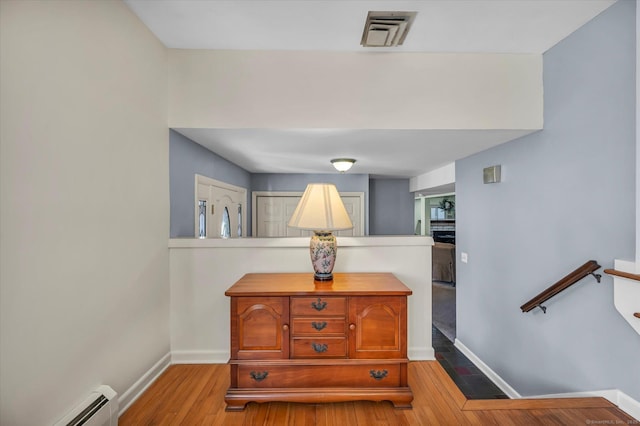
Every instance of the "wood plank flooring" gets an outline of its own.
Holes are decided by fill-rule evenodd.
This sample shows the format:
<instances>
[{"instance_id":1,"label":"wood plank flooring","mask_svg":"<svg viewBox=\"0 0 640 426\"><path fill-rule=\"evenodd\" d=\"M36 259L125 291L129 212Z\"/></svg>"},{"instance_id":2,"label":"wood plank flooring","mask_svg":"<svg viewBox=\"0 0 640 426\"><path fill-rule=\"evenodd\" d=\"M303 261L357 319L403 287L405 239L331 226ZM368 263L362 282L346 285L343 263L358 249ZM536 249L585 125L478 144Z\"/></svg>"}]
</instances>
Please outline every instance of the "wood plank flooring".
<instances>
[{"instance_id":1,"label":"wood plank flooring","mask_svg":"<svg viewBox=\"0 0 640 426\"><path fill-rule=\"evenodd\" d=\"M229 385L229 366L220 364L174 365L169 367L119 419L120 426L135 425L279 425L357 426L432 425L567 425L606 424L640 425L638 421L627 415L605 399L591 398L530 400L467 400L437 361L421 361L409 363L409 384L414 394L413 410L395 410L391 403L362 401L341 403L307 404L276 402L259 404L251 402L243 412L225 412L224 396Z\"/></svg>"}]
</instances>

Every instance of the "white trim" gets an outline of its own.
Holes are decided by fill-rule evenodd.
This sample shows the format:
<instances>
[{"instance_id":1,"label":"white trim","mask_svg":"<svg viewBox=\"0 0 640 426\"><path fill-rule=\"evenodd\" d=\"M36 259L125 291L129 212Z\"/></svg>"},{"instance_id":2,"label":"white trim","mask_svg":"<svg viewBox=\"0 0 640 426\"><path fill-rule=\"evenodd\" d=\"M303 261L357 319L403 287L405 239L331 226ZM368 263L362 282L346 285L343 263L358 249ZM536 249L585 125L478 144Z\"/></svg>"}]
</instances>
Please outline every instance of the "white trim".
<instances>
[{"instance_id":1,"label":"white trim","mask_svg":"<svg viewBox=\"0 0 640 426\"><path fill-rule=\"evenodd\" d=\"M222 239L173 238L168 241L168 247L172 249L195 248L253 248L276 247L303 247L308 249L309 245L309 237L273 237L271 238L244 238ZM372 247L411 246L433 246L434 243L432 238L427 236L367 236L363 237L339 237L338 243L340 247Z\"/></svg>"},{"instance_id":2,"label":"white trim","mask_svg":"<svg viewBox=\"0 0 640 426\"><path fill-rule=\"evenodd\" d=\"M225 350L188 350L186 351L172 351L171 356L171 364L226 364L230 357L229 352Z\"/></svg>"},{"instance_id":3,"label":"white trim","mask_svg":"<svg viewBox=\"0 0 640 426\"><path fill-rule=\"evenodd\" d=\"M579 392L569 392L565 393L549 394L529 396L523 397L529 399L548 399L575 398L596 397L600 397L604 398L613 403L617 405L618 397L618 389L610 389L608 390L593 391Z\"/></svg>"},{"instance_id":4,"label":"white trim","mask_svg":"<svg viewBox=\"0 0 640 426\"><path fill-rule=\"evenodd\" d=\"M254 235L257 229L257 197L267 197L271 196L278 197L301 197L304 192L292 191L252 191L252 235ZM360 228L359 232L361 236L364 236L366 227L365 220L366 216L365 207L365 192L339 192L340 196L351 197L359 197L360 201ZM308 238L306 238L307 242Z\"/></svg>"},{"instance_id":5,"label":"white trim","mask_svg":"<svg viewBox=\"0 0 640 426\"><path fill-rule=\"evenodd\" d=\"M414 347L412 348L408 348L408 357L410 361L431 361L435 360L435 352L433 348L418 348Z\"/></svg>"},{"instance_id":6,"label":"white trim","mask_svg":"<svg viewBox=\"0 0 640 426\"><path fill-rule=\"evenodd\" d=\"M521 398L521 395L504 380L458 339L456 337L454 344L454 346L460 350L479 369L510 398L515 399Z\"/></svg>"},{"instance_id":7,"label":"white trim","mask_svg":"<svg viewBox=\"0 0 640 426\"><path fill-rule=\"evenodd\" d=\"M625 393L617 389L617 402L614 402L618 407L620 409L636 419L640 421L640 401L635 400Z\"/></svg>"},{"instance_id":8,"label":"white trim","mask_svg":"<svg viewBox=\"0 0 640 426\"><path fill-rule=\"evenodd\" d=\"M229 354L227 351L217 350L211 350L207 351L201 350L192 350L190 351L172 351L171 355L172 357L171 364L226 364L229 359ZM434 348L423 348L415 347L408 349L408 358L412 361L435 360Z\"/></svg>"},{"instance_id":9,"label":"white trim","mask_svg":"<svg viewBox=\"0 0 640 426\"><path fill-rule=\"evenodd\" d=\"M142 394L171 364L171 351L164 356L127 390L119 397L118 402L120 408L118 416L121 416Z\"/></svg>"}]
</instances>

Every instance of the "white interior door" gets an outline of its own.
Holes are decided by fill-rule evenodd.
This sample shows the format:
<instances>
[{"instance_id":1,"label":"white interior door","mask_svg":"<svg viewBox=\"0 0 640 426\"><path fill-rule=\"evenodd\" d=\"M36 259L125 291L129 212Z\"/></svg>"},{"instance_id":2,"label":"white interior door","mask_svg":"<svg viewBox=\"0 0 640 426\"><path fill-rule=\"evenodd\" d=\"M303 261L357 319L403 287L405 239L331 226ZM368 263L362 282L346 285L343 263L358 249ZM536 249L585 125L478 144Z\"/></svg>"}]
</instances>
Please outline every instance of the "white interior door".
<instances>
[{"instance_id":1,"label":"white interior door","mask_svg":"<svg viewBox=\"0 0 640 426\"><path fill-rule=\"evenodd\" d=\"M313 232L289 227L287 225L303 193L254 193L254 208L253 212L254 218L254 235L258 237L289 237L310 236ZM345 193L340 195L355 228L349 230L337 231L336 236L364 236L364 193Z\"/></svg>"},{"instance_id":2,"label":"white interior door","mask_svg":"<svg viewBox=\"0 0 640 426\"><path fill-rule=\"evenodd\" d=\"M214 180L200 175L196 175L196 208L195 235L199 236L199 230L200 222L198 205L202 201L206 201L206 236L209 238L233 238L242 237L246 231L246 189L238 187Z\"/></svg>"},{"instance_id":3,"label":"white interior door","mask_svg":"<svg viewBox=\"0 0 640 426\"><path fill-rule=\"evenodd\" d=\"M257 229L254 234L259 237L295 237L311 235L311 231L307 231L287 226L288 221L292 215L301 197L299 196L259 196L257 199Z\"/></svg>"}]
</instances>

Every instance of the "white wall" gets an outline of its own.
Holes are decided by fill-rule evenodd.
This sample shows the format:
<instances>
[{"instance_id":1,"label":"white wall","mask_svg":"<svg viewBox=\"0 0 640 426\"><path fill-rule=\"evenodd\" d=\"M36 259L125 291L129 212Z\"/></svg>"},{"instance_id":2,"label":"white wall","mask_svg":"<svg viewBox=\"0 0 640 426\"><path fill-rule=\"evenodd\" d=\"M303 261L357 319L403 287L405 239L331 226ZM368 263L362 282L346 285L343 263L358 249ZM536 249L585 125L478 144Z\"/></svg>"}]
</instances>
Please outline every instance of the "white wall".
<instances>
[{"instance_id":1,"label":"white wall","mask_svg":"<svg viewBox=\"0 0 640 426\"><path fill-rule=\"evenodd\" d=\"M0 425L51 425L99 384L108 384L121 394L169 350L168 232L169 228L168 155L166 50L124 4L118 1L4 1L0 3L1 164L0 195L1 272L0 303Z\"/></svg>"},{"instance_id":2,"label":"white wall","mask_svg":"<svg viewBox=\"0 0 640 426\"><path fill-rule=\"evenodd\" d=\"M210 362L226 363L229 359L230 327L229 298L224 295L225 290L246 273L253 272L310 272L310 280L313 272L309 255L309 238L255 238L223 240L171 239L170 244L171 332L172 361L177 363ZM431 342L431 247L433 240L429 237L338 237L338 253L334 272L392 272L414 292L408 299L408 346L410 360L435 359Z\"/></svg>"},{"instance_id":3,"label":"white wall","mask_svg":"<svg viewBox=\"0 0 640 426\"><path fill-rule=\"evenodd\" d=\"M410 178L410 191L414 192L451 185L455 185L455 163L451 163L447 165L427 173Z\"/></svg>"},{"instance_id":4,"label":"white wall","mask_svg":"<svg viewBox=\"0 0 640 426\"><path fill-rule=\"evenodd\" d=\"M214 51L169 49L169 126L173 128L189 127L220 128L309 128L488 129L542 129L542 55L387 53L253 51Z\"/></svg>"}]
</instances>

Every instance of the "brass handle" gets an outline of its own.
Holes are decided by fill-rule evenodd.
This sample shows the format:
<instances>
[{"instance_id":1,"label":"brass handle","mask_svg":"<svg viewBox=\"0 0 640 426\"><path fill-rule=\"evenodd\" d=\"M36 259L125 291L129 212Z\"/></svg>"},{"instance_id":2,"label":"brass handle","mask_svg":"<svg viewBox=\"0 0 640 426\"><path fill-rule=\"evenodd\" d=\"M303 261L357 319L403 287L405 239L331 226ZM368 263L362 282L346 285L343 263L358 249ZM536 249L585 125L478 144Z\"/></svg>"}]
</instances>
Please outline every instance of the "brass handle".
<instances>
[{"instance_id":1,"label":"brass handle","mask_svg":"<svg viewBox=\"0 0 640 426\"><path fill-rule=\"evenodd\" d=\"M350 324L349 329L351 330L355 330L356 327L355 324Z\"/></svg>"},{"instance_id":2,"label":"brass handle","mask_svg":"<svg viewBox=\"0 0 640 426\"><path fill-rule=\"evenodd\" d=\"M312 341L311 345L315 352L321 353L326 352L328 348L327 344L320 344L313 342Z\"/></svg>"},{"instance_id":3,"label":"brass handle","mask_svg":"<svg viewBox=\"0 0 640 426\"><path fill-rule=\"evenodd\" d=\"M327 304L327 302L325 301L321 301L320 297L319 299L318 297L317 301L312 302L311 305L312 307L318 311L321 311L326 308Z\"/></svg>"},{"instance_id":4,"label":"brass handle","mask_svg":"<svg viewBox=\"0 0 640 426\"><path fill-rule=\"evenodd\" d=\"M381 380L387 376L388 372L387 370L370 370L370 376L376 380Z\"/></svg>"},{"instance_id":5,"label":"brass handle","mask_svg":"<svg viewBox=\"0 0 640 426\"><path fill-rule=\"evenodd\" d=\"M258 382L259 382L265 379L268 375L268 371L259 372L251 371L250 373L250 377L254 380Z\"/></svg>"},{"instance_id":6,"label":"brass handle","mask_svg":"<svg viewBox=\"0 0 640 426\"><path fill-rule=\"evenodd\" d=\"M311 325L315 330L320 331L324 329L327 325L327 322L325 321L321 321L323 322L312 322Z\"/></svg>"},{"instance_id":7,"label":"brass handle","mask_svg":"<svg viewBox=\"0 0 640 426\"><path fill-rule=\"evenodd\" d=\"M283 330L286 331L290 328L289 327L287 324L284 324L282 327Z\"/></svg>"}]
</instances>

